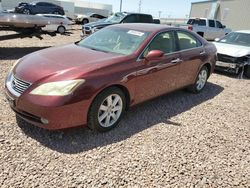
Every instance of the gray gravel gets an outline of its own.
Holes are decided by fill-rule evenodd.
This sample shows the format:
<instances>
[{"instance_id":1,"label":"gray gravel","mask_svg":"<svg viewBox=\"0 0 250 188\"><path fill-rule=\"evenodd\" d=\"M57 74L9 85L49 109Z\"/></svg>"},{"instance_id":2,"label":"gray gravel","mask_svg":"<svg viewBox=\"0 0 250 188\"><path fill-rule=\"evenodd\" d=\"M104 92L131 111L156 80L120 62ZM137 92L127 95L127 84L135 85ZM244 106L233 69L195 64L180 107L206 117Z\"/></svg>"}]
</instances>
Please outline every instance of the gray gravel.
<instances>
[{"instance_id":1,"label":"gray gravel","mask_svg":"<svg viewBox=\"0 0 250 188\"><path fill-rule=\"evenodd\" d=\"M133 108L126 114L118 128L106 133L95 133L86 128L79 128L56 132L50 132L33 126L15 118L14 114L10 109L4 97L3 83L7 71L16 60L26 54L46 47L73 42L79 39L80 30L75 30L68 36L58 35L54 37L45 34L43 40L36 38L29 38L6 40L5 34L13 34L12 32L0 31L0 80L1 84L0 103L0 165L0 187L145 187L250 187L250 80L244 79L240 80L227 75L215 74L210 78L207 86L203 93L194 95L181 90L150 101Z\"/></svg>"}]
</instances>

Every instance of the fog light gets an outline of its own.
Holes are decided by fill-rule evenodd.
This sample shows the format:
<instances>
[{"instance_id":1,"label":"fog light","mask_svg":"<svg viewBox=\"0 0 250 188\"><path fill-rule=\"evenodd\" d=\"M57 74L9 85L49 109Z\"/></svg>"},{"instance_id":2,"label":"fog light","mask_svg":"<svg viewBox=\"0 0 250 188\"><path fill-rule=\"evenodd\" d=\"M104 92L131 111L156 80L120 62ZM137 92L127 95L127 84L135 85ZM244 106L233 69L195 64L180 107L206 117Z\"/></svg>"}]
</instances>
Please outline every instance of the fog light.
<instances>
[{"instance_id":1,"label":"fog light","mask_svg":"<svg viewBox=\"0 0 250 188\"><path fill-rule=\"evenodd\" d=\"M41 118L41 122L44 124L48 124L49 122L47 119L43 118Z\"/></svg>"}]
</instances>

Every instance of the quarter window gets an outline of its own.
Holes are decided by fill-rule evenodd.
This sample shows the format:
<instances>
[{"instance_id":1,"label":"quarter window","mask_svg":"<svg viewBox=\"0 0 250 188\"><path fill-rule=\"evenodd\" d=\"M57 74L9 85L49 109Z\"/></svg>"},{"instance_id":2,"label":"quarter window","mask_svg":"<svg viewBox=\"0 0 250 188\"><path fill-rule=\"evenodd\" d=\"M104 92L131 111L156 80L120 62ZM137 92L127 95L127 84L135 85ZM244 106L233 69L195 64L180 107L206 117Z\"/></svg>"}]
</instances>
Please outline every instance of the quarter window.
<instances>
[{"instance_id":1,"label":"quarter window","mask_svg":"<svg viewBox=\"0 0 250 188\"><path fill-rule=\"evenodd\" d=\"M193 48L198 47L202 45L200 41L198 41L195 37L188 33L180 31L177 32L177 33L179 44L179 46L180 50L184 50Z\"/></svg>"},{"instance_id":2,"label":"quarter window","mask_svg":"<svg viewBox=\"0 0 250 188\"><path fill-rule=\"evenodd\" d=\"M216 21L217 28L223 28L223 25L218 21Z\"/></svg>"}]
</instances>

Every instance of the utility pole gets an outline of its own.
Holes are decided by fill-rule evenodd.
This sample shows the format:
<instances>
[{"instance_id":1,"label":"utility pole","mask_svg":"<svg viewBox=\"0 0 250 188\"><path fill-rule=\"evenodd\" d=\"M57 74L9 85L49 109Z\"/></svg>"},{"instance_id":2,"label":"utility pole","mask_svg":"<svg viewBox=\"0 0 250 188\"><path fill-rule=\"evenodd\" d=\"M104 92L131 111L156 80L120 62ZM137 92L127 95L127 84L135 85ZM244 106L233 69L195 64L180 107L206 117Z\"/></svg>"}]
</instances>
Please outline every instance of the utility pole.
<instances>
[{"instance_id":1,"label":"utility pole","mask_svg":"<svg viewBox=\"0 0 250 188\"><path fill-rule=\"evenodd\" d=\"M161 18L161 15L162 11L157 12L159 13L159 18Z\"/></svg>"},{"instance_id":2,"label":"utility pole","mask_svg":"<svg viewBox=\"0 0 250 188\"><path fill-rule=\"evenodd\" d=\"M141 6L142 2L143 1L139 0L139 13L141 13Z\"/></svg>"},{"instance_id":3,"label":"utility pole","mask_svg":"<svg viewBox=\"0 0 250 188\"><path fill-rule=\"evenodd\" d=\"M122 12L122 0L120 0L120 12Z\"/></svg>"}]
</instances>

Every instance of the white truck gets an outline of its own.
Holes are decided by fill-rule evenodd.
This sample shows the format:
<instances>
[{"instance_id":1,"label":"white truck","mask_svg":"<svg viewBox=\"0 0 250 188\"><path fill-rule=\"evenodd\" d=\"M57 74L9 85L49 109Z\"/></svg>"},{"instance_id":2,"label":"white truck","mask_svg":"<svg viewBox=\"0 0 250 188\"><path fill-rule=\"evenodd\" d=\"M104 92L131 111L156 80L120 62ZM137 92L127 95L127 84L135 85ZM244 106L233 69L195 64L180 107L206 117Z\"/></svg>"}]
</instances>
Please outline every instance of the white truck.
<instances>
[{"instance_id":1,"label":"white truck","mask_svg":"<svg viewBox=\"0 0 250 188\"><path fill-rule=\"evenodd\" d=\"M187 23L189 25L188 28L189 29L203 37L208 40L215 40L216 38L220 38L226 35L231 32L231 29L226 28L226 26L222 25L222 23L220 21L212 19L204 18L190 18Z\"/></svg>"}]
</instances>

